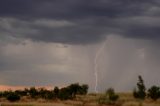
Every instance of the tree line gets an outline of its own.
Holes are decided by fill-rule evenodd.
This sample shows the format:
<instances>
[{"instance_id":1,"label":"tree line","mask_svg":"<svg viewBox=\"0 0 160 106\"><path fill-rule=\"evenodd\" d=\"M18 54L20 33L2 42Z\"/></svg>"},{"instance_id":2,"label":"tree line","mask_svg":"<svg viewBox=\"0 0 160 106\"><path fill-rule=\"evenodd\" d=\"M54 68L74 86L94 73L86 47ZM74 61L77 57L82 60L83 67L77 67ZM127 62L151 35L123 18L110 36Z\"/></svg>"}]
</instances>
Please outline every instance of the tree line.
<instances>
[{"instance_id":1,"label":"tree line","mask_svg":"<svg viewBox=\"0 0 160 106\"><path fill-rule=\"evenodd\" d=\"M31 98L32 99L36 99L40 98L48 100L54 100L58 99L63 100L73 99L77 96L75 95L86 95L88 91L89 86L87 84L79 85L79 83L75 83L73 84L69 84L71 85L61 88L57 87L57 86L52 90L48 90L44 88L41 88L37 89L34 87L28 88L30 89L26 88L24 90L20 90L10 91L12 90L0 92L0 96L2 99L2 97L7 99L8 100L12 102L20 100L22 96L23 97L26 96Z\"/></svg>"},{"instance_id":2,"label":"tree line","mask_svg":"<svg viewBox=\"0 0 160 106\"><path fill-rule=\"evenodd\" d=\"M25 90L20 90L10 91L12 90L0 92L0 98L5 98L10 101L12 102L20 100L21 98L25 96L30 98L31 99L36 99L41 98L47 100L62 100L75 99L76 97L76 95L86 95L88 92L89 87L87 84L83 84L81 85L78 83L74 83L62 88L57 87L57 86L52 89L53 90L48 90L44 88L40 88L36 89L35 87L27 88L23 89ZM143 100L147 98L149 98L155 101L158 99L160 99L160 87L155 85L152 86L148 89L146 89L143 78L139 74L138 79L138 81L136 85L136 87L133 91L133 94L134 98L138 99ZM118 99L119 99L119 95L116 94L113 88L110 88L106 90L106 93L99 98L98 101L101 104L115 104Z\"/></svg>"}]
</instances>

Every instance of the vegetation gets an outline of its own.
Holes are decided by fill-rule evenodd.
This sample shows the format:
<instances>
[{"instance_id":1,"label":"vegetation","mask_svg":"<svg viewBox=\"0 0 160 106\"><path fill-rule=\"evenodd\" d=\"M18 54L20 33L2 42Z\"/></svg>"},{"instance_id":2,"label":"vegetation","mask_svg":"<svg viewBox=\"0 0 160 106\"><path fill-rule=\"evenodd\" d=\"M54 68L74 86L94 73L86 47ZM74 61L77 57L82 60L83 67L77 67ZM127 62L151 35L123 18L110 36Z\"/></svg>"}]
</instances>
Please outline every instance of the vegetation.
<instances>
[{"instance_id":1,"label":"vegetation","mask_svg":"<svg viewBox=\"0 0 160 106\"><path fill-rule=\"evenodd\" d=\"M159 87L155 85L153 85L150 89L149 87L147 94L146 92L146 88L144 84L144 82L141 76L138 76L139 79L137 83L137 89L134 89L133 94L134 97L138 99L144 100L146 97L146 96L151 99L155 101L160 98L160 87Z\"/></svg>"},{"instance_id":2,"label":"vegetation","mask_svg":"<svg viewBox=\"0 0 160 106\"><path fill-rule=\"evenodd\" d=\"M148 88L148 97L149 97L154 100L156 101L156 100L160 98L160 87L156 86L152 86L149 90Z\"/></svg>"},{"instance_id":3,"label":"vegetation","mask_svg":"<svg viewBox=\"0 0 160 106\"><path fill-rule=\"evenodd\" d=\"M81 86L77 83L73 84L72 84L67 87L60 89L61 90L56 92L59 92L59 97L58 95L59 99L63 100L72 99L74 99L75 98L77 94L82 95L86 95L88 91L88 85L83 85Z\"/></svg>"},{"instance_id":4,"label":"vegetation","mask_svg":"<svg viewBox=\"0 0 160 106\"><path fill-rule=\"evenodd\" d=\"M7 96L7 100L12 101L10 102L14 102L20 100L20 96L16 93L14 92L10 92Z\"/></svg>"},{"instance_id":5,"label":"vegetation","mask_svg":"<svg viewBox=\"0 0 160 106\"><path fill-rule=\"evenodd\" d=\"M72 99L76 98L76 95L86 95L88 91L88 85L79 85L79 83L74 83L76 84L72 84L66 87L60 89L57 87L56 87L52 90L48 90L44 88L42 88L36 89L35 87L31 87L30 89L25 88L24 90L17 90L13 92L14 91L5 91L0 93L0 97L2 98L3 97L10 101L17 101L21 99L19 98L26 96L26 97L30 97L32 99L38 99L40 98L48 100L52 100L56 99L65 100Z\"/></svg>"},{"instance_id":6,"label":"vegetation","mask_svg":"<svg viewBox=\"0 0 160 106\"><path fill-rule=\"evenodd\" d=\"M36 98L38 95L39 94L36 88L35 87L31 87L28 91L28 92L31 97L32 98Z\"/></svg>"},{"instance_id":7,"label":"vegetation","mask_svg":"<svg viewBox=\"0 0 160 106\"><path fill-rule=\"evenodd\" d=\"M101 96L98 101L98 102L100 105L104 104L109 105L107 104L111 105L114 105L118 99L119 97L119 96L115 94L115 92L113 88L109 88L106 92L105 95Z\"/></svg>"},{"instance_id":8,"label":"vegetation","mask_svg":"<svg viewBox=\"0 0 160 106\"><path fill-rule=\"evenodd\" d=\"M137 83L137 89L135 88L133 92L134 97L138 99L144 100L146 96L146 88L144 84L144 82L141 76L138 76L138 80L139 79Z\"/></svg>"},{"instance_id":9,"label":"vegetation","mask_svg":"<svg viewBox=\"0 0 160 106\"><path fill-rule=\"evenodd\" d=\"M113 88L109 88L106 92L106 94L111 102L114 102L118 100L119 96L115 94L114 89Z\"/></svg>"},{"instance_id":10,"label":"vegetation","mask_svg":"<svg viewBox=\"0 0 160 106\"><path fill-rule=\"evenodd\" d=\"M87 95L89 86L85 84L80 85L79 83L69 84L71 85L62 88L54 87L54 89L50 90L48 90L44 88L38 88L38 89L34 87L28 88L30 89L26 88L23 90L19 90L13 91L9 90L9 91L0 92L0 101L2 102L8 100L9 102L4 103L0 106L71 106L69 105L76 106L95 106L99 105L106 106L159 106L160 102L158 99L160 99L160 87L155 85L152 86L148 89L146 89L143 78L140 76L138 76L138 80L137 85L135 90L134 88L133 94L129 93L123 94L125 93L120 93L116 94L114 88L108 88L104 94L95 94L97 93ZM23 104L24 98L32 102L30 104L26 104L28 101ZM46 101L37 104L33 104L39 100ZM18 101L17 103L13 103L11 102L15 102ZM19 103L23 103L22 104L19 104Z\"/></svg>"},{"instance_id":11,"label":"vegetation","mask_svg":"<svg viewBox=\"0 0 160 106\"><path fill-rule=\"evenodd\" d=\"M55 96L55 98L59 98L58 97L60 91L58 87L56 86L53 91L53 92Z\"/></svg>"}]
</instances>

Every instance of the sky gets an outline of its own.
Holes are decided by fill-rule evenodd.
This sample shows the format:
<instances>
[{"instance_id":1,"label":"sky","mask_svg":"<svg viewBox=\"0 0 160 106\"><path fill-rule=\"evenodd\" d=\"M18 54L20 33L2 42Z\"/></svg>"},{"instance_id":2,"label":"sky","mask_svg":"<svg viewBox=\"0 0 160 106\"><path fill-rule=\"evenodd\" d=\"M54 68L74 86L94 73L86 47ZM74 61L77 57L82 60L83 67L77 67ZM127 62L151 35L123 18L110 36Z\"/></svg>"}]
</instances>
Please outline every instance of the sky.
<instances>
[{"instance_id":1,"label":"sky","mask_svg":"<svg viewBox=\"0 0 160 106\"><path fill-rule=\"evenodd\" d=\"M138 75L142 75L143 78L147 87L154 85L160 85L160 51L159 47L160 43L160 0L0 0L0 85L23 86L63 86L76 82L88 84L90 87L89 91L94 92L95 86L95 70L97 74L98 79L97 84L97 90L101 92L110 87L114 88L118 91L132 91L136 85ZM97 71L95 69L96 66Z\"/></svg>"}]
</instances>

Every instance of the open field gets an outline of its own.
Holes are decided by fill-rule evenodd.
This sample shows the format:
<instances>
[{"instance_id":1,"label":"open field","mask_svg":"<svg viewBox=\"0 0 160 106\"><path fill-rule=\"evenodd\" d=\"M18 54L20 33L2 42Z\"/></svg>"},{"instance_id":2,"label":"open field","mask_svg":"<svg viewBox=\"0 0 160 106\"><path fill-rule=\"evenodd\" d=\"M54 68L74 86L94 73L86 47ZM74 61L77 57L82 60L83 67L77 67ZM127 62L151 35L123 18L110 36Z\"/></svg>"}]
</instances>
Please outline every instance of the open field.
<instances>
[{"instance_id":1,"label":"open field","mask_svg":"<svg viewBox=\"0 0 160 106\"><path fill-rule=\"evenodd\" d=\"M72 100L62 101L59 100L55 101L36 100L22 100L18 102L13 103L6 101L2 101L1 99L1 104L0 106L114 106L114 105L99 105L97 101L98 99L101 95L102 94L96 94L98 95L92 94L90 94L86 96L77 96L76 99ZM120 97L118 101L117 100L117 105L115 105L116 106L160 106L160 100L157 100L156 102L149 99L147 99L144 101L143 102L138 100L134 99L131 93L120 93L118 94Z\"/></svg>"}]
</instances>

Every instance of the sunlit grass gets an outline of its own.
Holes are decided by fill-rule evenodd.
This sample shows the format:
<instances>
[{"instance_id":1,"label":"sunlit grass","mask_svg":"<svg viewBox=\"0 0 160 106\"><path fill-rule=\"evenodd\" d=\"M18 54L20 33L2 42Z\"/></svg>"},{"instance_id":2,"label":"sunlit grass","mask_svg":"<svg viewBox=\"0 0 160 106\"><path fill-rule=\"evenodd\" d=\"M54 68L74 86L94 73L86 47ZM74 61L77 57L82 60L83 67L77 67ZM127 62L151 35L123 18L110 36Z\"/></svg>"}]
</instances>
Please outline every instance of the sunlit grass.
<instances>
[{"instance_id":1,"label":"sunlit grass","mask_svg":"<svg viewBox=\"0 0 160 106\"><path fill-rule=\"evenodd\" d=\"M76 99L72 100L62 101L52 101L48 102L48 101L39 102L38 100L36 101L37 100L30 102L26 102L22 101L14 103L6 102L2 102L0 106L101 106L99 105L98 104L97 102L98 98L103 94L89 94L85 96L78 95ZM132 93L118 93L118 94L120 97L118 101L119 105L120 106L160 106L160 100L155 101L148 99L147 99L143 101L138 100L133 97ZM109 105L104 105L107 106ZM28 99L27 101L29 101ZM113 104L112 106L114 106Z\"/></svg>"}]
</instances>

